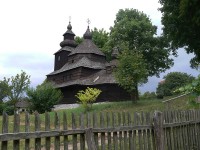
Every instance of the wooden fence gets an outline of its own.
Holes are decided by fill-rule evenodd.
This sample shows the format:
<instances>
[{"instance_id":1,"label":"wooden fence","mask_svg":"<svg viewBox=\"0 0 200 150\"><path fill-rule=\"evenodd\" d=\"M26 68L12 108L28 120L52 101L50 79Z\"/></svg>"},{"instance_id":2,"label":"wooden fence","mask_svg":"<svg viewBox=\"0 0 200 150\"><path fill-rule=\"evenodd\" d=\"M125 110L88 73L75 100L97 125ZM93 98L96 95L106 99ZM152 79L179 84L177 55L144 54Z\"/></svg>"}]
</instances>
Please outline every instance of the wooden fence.
<instances>
[{"instance_id":1,"label":"wooden fence","mask_svg":"<svg viewBox=\"0 0 200 150\"><path fill-rule=\"evenodd\" d=\"M94 113L82 114L78 115L72 114L71 115L64 113L61 115L57 113L53 114L48 113L41 115L37 113L30 115L27 113L19 115L9 116L4 113L2 117L2 133L0 134L1 148L3 150L12 149L16 150L23 149L29 150L34 149L38 150L43 149L49 150L52 149L58 150L62 149L67 150L73 149L74 150L98 150L96 149L105 150L150 150L200 150L200 110L191 110L189 111L173 111L149 113L137 113L131 114L126 112L118 113L102 113L98 114Z\"/></svg>"}]
</instances>

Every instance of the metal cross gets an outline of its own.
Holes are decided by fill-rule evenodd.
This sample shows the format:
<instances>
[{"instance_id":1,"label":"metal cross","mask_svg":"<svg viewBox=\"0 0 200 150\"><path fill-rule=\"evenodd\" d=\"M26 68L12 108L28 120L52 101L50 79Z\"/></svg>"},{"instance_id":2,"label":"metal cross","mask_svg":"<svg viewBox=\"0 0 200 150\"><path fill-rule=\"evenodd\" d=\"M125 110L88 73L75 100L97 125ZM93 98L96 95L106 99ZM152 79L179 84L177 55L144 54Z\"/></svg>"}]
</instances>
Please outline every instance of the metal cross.
<instances>
[{"instance_id":1,"label":"metal cross","mask_svg":"<svg viewBox=\"0 0 200 150\"><path fill-rule=\"evenodd\" d=\"M71 22L71 16L69 16L69 22Z\"/></svg>"},{"instance_id":2,"label":"metal cross","mask_svg":"<svg viewBox=\"0 0 200 150\"><path fill-rule=\"evenodd\" d=\"M91 22L89 19L90 18L87 19L88 27Z\"/></svg>"}]
</instances>

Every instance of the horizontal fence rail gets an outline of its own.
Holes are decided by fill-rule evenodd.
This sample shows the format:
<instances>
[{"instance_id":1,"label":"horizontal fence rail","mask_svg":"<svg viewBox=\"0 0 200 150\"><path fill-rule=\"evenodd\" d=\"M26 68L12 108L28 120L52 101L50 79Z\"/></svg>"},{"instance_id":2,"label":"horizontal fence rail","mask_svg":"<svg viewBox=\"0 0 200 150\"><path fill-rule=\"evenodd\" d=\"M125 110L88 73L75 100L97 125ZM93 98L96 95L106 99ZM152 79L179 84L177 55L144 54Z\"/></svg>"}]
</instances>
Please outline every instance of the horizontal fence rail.
<instances>
[{"instance_id":1,"label":"horizontal fence rail","mask_svg":"<svg viewBox=\"0 0 200 150\"><path fill-rule=\"evenodd\" d=\"M179 150L200 149L200 145L199 141L200 137L200 110L191 110L189 111L171 111L148 113L143 113L145 112L131 114L127 112L117 113L98 113L76 114L56 113L58 112L52 113L38 114L37 112L33 114L24 113L19 115L9 116L4 112L1 119L0 118L2 129L0 136L1 149L6 150L15 149L13 150L26 149L48 150L53 149L58 150L62 149L67 150L99 150L97 149L106 150Z\"/></svg>"}]
</instances>

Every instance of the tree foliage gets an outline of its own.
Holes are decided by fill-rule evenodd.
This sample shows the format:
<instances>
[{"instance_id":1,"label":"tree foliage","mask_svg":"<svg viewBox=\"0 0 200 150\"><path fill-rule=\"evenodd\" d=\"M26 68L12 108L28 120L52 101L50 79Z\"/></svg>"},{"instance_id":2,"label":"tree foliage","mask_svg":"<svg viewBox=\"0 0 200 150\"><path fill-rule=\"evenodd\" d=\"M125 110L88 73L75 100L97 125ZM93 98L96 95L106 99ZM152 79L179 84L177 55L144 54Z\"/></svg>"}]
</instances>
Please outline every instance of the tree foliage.
<instances>
[{"instance_id":1,"label":"tree foliage","mask_svg":"<svg viewBox=\"0 0 200 150\"><path fill-rule=\"evenodd\" d=\"M36 89L32 88L30 88L27 90L27 94L31 103L31 110L38 111L40 113L44 113L46 111L51 111L51 110L55 104L57 104L60 99L61 101L62 95L62 94L60 90L54 88L52 84L50 82L44 81L42 84L37 86Z\"/></svg>"},{"instance_id":2,"label":"tree foliage","mask_svg":"<svg viewBox=\"0 0 200 150\"><path fill-rule=\"evenodd\" d=\"M173 60L169 58L170 52L164 47L167 47L167 44L164 38L156 36L157 27L153 25L150 19L144 13L134 9L126 9L124 10L120 9L116 15L116 18L114 22L114 25L111 29L110 38L110 42L111 47L117 46L122 54L124 50L125 51L129 51L129 54L120 60L127 61L125 57L131 57L129 62L135 65L126 66L129 73L123 75L131 77L126 81L124 77L124 81L122 76L117 78L120 85L123 85L124 89L130 92L130 89L132 92L134 88L137 89L136 87L138 83L144 83L148 76L152 76L156 75L159 76L160 72L164 72L165 70L170 68L173 64ZM122 62L119 61L119 67ZM125 84L121 82L127 82ZM124 44L125 46L127 48L124 48ZM118 69L121 70L123 71L123 69ZM132 88L130 88L131 86L132 84Z\"/></svg>"},{"instance_id":3,"label":"tree foliage","mask_svg":"<svg viewBox=\"0 0 200 150\"><path fill-rule=\"evenodd\" d=\"M3 102L3 99L6 98L9 94L10 93L10 89L7 81L5 80L1 81L0 82L0 102Z\"/></svg>"},{"instance_id":4,"label":"tree foliage","mask_svg":"<svg viewBox=\"0 0 200 150\"><path fill-rule=\"evenodd\" d=\"M113 46L111 47L118 46L120 50L124 50L120 47L121 43L127 43L128 49L131 50L135 50L141 53L146 64L146 68L148 71L148 75L151 76L155 75L159 76L159 72L164 72L165 70L170 68L173 64L171 59L169 58L170 52L166 49L164 48L168 46L165 39L162 37L154 36L156 35L157 27L153 25L151 21L146 14L137 10L133 9L126 9L124 10L120 9L117 14L116 16L116 20L114 21L114 25L111 29L110 38L110 44Z\"/></svg>"},{"instance_id":5,"label":"tree foliage","mask_svg":"<svg viewBox=\"0 0 200 150\"><path fill-rule=\"evenodd\" d=\"M92 105L96 100L99 95L102 91L96 88L92 88L88 87L87 88L84 92L83 90L80 91L75 95L79 100L81 104L85 110L86 111L88 111L92 109Z\"/></svg>"},{"instance_id":6,"label":"tree foliage","mask_svg":"<svg viewBox=\"0 0 200 150\"><path fill-rule=\"evenodd\" d=\"M21 73L16 75L17 76L13 76L10 78L4 78L4 84L8 83L8 94L7 96L9 100L13 102L14 105L18 100L22 99L25 95L25 93L28 88L30 84L30 76L25 73L27 72L21 71Z\"/></svg>"},{"instance_id":7,"label":"tree foliage","mask_svg":"<svg viewBox=\"0 0 200 150\"><path fill-rule=\"evenodd\" d=\"M78 44L79 44L83 41L83 37L76 36L75 38L75 42Z\"/></svg>"},{"instance_id":8,"label":"tree foliage","mask_svg":"<svg viewBox=\"0 0 200 150\"><path fill-rule=\"evenodd\" d=\"M159 0L159 1L162 6L160 10L162 13L162 24L164 25L163 30L163 35L168 41L170 45L169 44L169 49L172 49L175 53L178 48L184 47L188 53L194 53L195 57L191 60L191 64L193 67L197 67L197 65L200 61L200 29L199 31L200 25L200 11L199 7L200 5L200 1L198 0Z\"/></svg>"},{"instance_id":9,"label":"tree foliage","mask_svg":"<svg viewBox=\"0 0 200 150\"><path fill-rule=\"evenodd\" d=\"M189 94L189 98L188 100L190 105L199 109L200 107L199 99L200 91L200 76L197 77L197 78L190 83L175 90L175 92L177 92L185 94Z\"/></svg>"},{"instance_id":10,"label":"tree foliage","mask_svg":"<svg viewBox=\"0 0 200 150\"><path fill-rule=\"evenodd\" d=\"M114 73L116 80L120 83L118 84L130 93L133 94L133 91L137 91L138 84L142 84L146 82L147 80L148 75L148 71L146 68L146 64L143 59L143 55L140 52L136 51L124 50L119 56L119 62L117 67ZM138 99L137 93L135 93L136 98L134 99Z\"/></svg>"},{"instance_id":11,"label":"tree foliage","mask_svg":"<svg viewBox=\"0 0 200 150\"><path fill-rule=\"evenodd\" d=\"M157 94L163 94L163 96L167 96L174 95L174 91L177 89L190 83L192 83L192 82L195 78L193 76L186 74L188 73L176 72L170 72L172 73L168 73L165 77L164 75L164 81L162 83L158 84L157 90Z\"/></svg>"}]
</instances>

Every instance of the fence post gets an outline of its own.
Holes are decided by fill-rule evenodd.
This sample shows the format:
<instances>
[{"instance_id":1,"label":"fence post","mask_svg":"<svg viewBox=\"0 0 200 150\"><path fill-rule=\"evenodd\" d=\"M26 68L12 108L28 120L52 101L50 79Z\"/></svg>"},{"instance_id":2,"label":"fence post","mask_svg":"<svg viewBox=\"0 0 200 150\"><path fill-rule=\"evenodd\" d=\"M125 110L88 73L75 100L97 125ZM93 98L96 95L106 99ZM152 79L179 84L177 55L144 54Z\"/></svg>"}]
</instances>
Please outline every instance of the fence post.
<instances>
[{"instance_id":1,"label":"fence post","mask_svg":"<svg viewBox=\"0 0 200 150\"><path fill-rule=\"evenodd\" d=\"M156 149L159 150L164 150L164 136L163 121L163 116L162 112L160 112L156 111L154 114L153 120L154 126L155 141Z\"/></svg>"},{"instance_id":2,"label":"fence post","mask_svg":"<svg viewBox=\"0 0 200 150\"><path fill-rule=\"evenodd\" d=\"M88 147L88 150L97 150L97 148L95 144L94 137L94 135L92 131L92 128L87 129L85 130L86 134L86 139Z\"/></svg>"}]
</instances>

